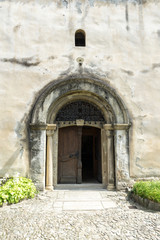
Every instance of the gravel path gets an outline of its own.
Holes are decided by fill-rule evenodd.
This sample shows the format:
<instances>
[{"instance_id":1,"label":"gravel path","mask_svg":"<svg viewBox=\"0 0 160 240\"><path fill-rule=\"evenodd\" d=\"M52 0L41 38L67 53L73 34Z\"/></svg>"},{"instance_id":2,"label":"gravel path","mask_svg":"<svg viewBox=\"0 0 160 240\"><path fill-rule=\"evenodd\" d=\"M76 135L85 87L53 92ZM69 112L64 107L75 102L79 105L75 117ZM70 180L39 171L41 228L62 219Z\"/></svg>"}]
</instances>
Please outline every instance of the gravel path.
<instances>
[{"instance_id":1,"label":"gravel path","mask_svg":"<svg viewBox=\"0 0 160 240\"><path fill-rule=\"evenodd\" d=\"M34 239L38 240L45 239L50 240L54 239L73 240L83 240L88 239L92 240L96 239L105 240L160 240L160 212L148 211L137 205L137 208L134 208L135 204L126 200L126 194L122 192L110 192L104 191L101 193L103 199L107 198L115 202L117 207L102 210L82 211L63 211L59 208L53 208L58 195L58 191L50 192L40 193L39 196L34 199L22 201L21 203L0 208L0 239L5 240L30 240Z\"/></svg>"}]
</instances>

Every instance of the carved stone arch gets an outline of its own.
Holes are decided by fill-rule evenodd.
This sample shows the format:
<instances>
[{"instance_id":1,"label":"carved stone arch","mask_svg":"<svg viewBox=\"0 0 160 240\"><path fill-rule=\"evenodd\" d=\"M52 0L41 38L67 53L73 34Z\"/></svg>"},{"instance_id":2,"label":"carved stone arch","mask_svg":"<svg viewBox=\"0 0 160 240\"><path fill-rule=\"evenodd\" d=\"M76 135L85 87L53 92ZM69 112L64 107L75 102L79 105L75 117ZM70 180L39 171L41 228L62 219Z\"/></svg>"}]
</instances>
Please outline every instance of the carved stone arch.
<instances>
[{"instance_id":1,"label":"carved stone arch","mask_svg":"<svg viewBox=\"0 0 160 240\"><path fill-rule=\"evenodd\" d=\"M123 102L120 97L116 94L115 90L113 89L103 82L95 80L96 79L85 79L81 78L83 79L70 79L62 81L50 83L42 92L36 101L36 102L32 111L31 118L31 123L42 123L46 125L50 107L54 104L53 103L66 94L79 92L83 92L83 91L87 92L91 95L97 96L97 99L106 103L107 106L111 107L115 117L114 123L118 123L120 124L124 123L128 124L130 122L128 112Z\"/></svg>"},{"instance_id":2,"label":"carved stone arch","mask_svg":"<svg viewBox=\"0 0 160 240\"><path fill-rule=\"evenodd\" d=\"M59 98L51 105L49 110L48 111L47 123L53 124L55 121L56 116L59 111L64 105L74 101L80 101L78 100L85 101L94 105L101 111L105 119L105 123L114 123L115 121L115 116L112 107L105 102L101 97L89 92L83 91L79 91L75 92L69 92L66 94L65 94Z\"/></svg>"},{"instance_id":3,"label":"carved stone arch","mask_svg":"<svg viewBox=\"0 0 160 240\"><path fill-rule=\"evenodd\" d=\"M123 102L113 89L103 82L95 79L76 78L74 79L68 79L51 83L43 89L35 104L31 114L30 127L31 177L39 189L43 190L46 183L48 188L51 188L57 184L57 160L58 128L63 126L56 126L55 121L56 116L60 109L67 103L80 100L88 102L99 108L104 117L105 121L103 124L97 125L91 122L91 126L101 128L102 153L103 165L103 186L108 188L115 187L119 189L123 187L129 179L129 152L128 131L130 124L128 112ZM50 178L47 177L45 184L46 173ZM47 136L47 144L46 141L46 134ZM73 126L75 123L71 123Z\"/></svg>"}]
</instances>

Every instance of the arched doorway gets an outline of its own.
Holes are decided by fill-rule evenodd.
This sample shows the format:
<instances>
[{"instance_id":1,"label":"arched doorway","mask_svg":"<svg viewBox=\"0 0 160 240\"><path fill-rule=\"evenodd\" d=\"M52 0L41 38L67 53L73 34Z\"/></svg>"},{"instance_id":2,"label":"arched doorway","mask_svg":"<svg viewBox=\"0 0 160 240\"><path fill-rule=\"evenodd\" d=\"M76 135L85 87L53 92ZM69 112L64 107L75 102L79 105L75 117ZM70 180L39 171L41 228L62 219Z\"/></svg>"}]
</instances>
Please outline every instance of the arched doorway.
<instances>
[{"instance_id":1,"label":"arched doorway","mask_svg":"<svg viewBox=\"0 0 160 240\"><path fill-rule=\"evenodd\" d=\"M119 189L123 188L129 179L129 146L128 137L130 124L127 110L119 96L107 85L103 82L97 81L94 79L70 79L52 83L44 89L37 100L32 112L30 128L31 170L31 176L38 188L43 190L46 186L50 190L60 182L74 182L79 183L85 181L92 181L98 179L102 182L103 186L109 189ZM68 155L73 160L70 167L66 167L59 173L60 168L59 163L59 150L64 148L60 147L61 135L65 135L67 128L71 131L75 128L77 132L73 138L76 138L76 134L81 135L81 141L75 140L74 143L78 141L79 151L79 157L81 154L81 161L75 160L76 156L76 151L64 152L62 156ZM88 161L85 169L85 153L87 157L93 160ZM86 144L92 148L92 152L87 152ZM70 172L76 165L76 175ZM65 180L67 170L70 173ZM98 157L93 152L98 152ZM100 161L96 160L99 156ZM83 106L80 110L79 106ZM77 109L75 112L75 105ZM69 144L73 145L73 142ZM100 150L97 150L98 146ZM66 139L68 139L66 134Z\"/></svg>"},{"instance_id":2,"label":"arched doorway","mask_svg":"<svg viewBox=\"0 0 160 240\"><path fill-rule=\"evenodd\" d=\"M60 127L63 122L63 126L68 123L71 126L59 128L58 136L58 183L71 183L94 182L98 181L102 183L101 158L101 130L95 127L90 127L86 125L92 125L91 122L94 122L94 124L105 124L105 119L103 115L100 110L92 103L82 100L75 100L66 104L60 109L56 116L55 121L58 127ZM79 126L74 126L77 122Z\"/></svg>"}]
</instances>

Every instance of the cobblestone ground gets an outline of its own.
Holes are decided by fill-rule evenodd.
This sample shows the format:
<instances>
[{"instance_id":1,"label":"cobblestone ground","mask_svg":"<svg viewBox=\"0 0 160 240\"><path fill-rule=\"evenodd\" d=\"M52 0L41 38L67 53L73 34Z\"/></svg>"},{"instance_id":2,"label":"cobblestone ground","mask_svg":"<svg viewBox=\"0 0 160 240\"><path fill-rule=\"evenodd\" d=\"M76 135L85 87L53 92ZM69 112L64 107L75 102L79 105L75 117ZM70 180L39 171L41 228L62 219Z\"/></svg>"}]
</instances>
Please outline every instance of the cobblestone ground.
<instances>
[{"instance_id":1,"label":"cobblestone ground","mask_svg":"<svg viewBox=\"0 0 160 240\"><path fill-rule=\"evenodd\" d=\"M137 205L137 209L134 208L135 204L126 200L126 194L122 192L110 192L104 191L102 197L110 199L117 203L117 207L102 210L86 211L61 211L53 208L54 201L57 197L57 193L53 192L40 193L39 196L34 199L24 201L15 205L5 206L0 209L0 239L7 240L17 239L20 240L30 240L34 239L38 240L45 239L50 240L54 239L73 240L95 239L114 240L160 240L160 212L148 211Z\"/></svg>"}]
</instances>

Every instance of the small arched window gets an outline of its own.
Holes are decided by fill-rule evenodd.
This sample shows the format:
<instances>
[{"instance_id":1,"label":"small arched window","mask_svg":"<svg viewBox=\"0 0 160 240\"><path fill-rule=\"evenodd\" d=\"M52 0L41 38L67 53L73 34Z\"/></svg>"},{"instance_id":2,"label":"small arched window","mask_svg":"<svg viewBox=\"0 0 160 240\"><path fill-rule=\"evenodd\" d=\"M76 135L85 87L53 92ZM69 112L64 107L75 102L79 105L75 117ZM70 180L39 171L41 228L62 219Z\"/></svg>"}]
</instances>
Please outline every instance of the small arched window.
<instances>
[{"instance_id":1,"label":"small arched window","mask_svg":"<svg viewBox=\"0 0 160 240\"><path fill-rule=\"evenodd\" d=\"M75 46L79 46L83 47L86 46L85 36L85 32L82 30L77 30L75 33Z\"/></svg>"}]
</instances>

